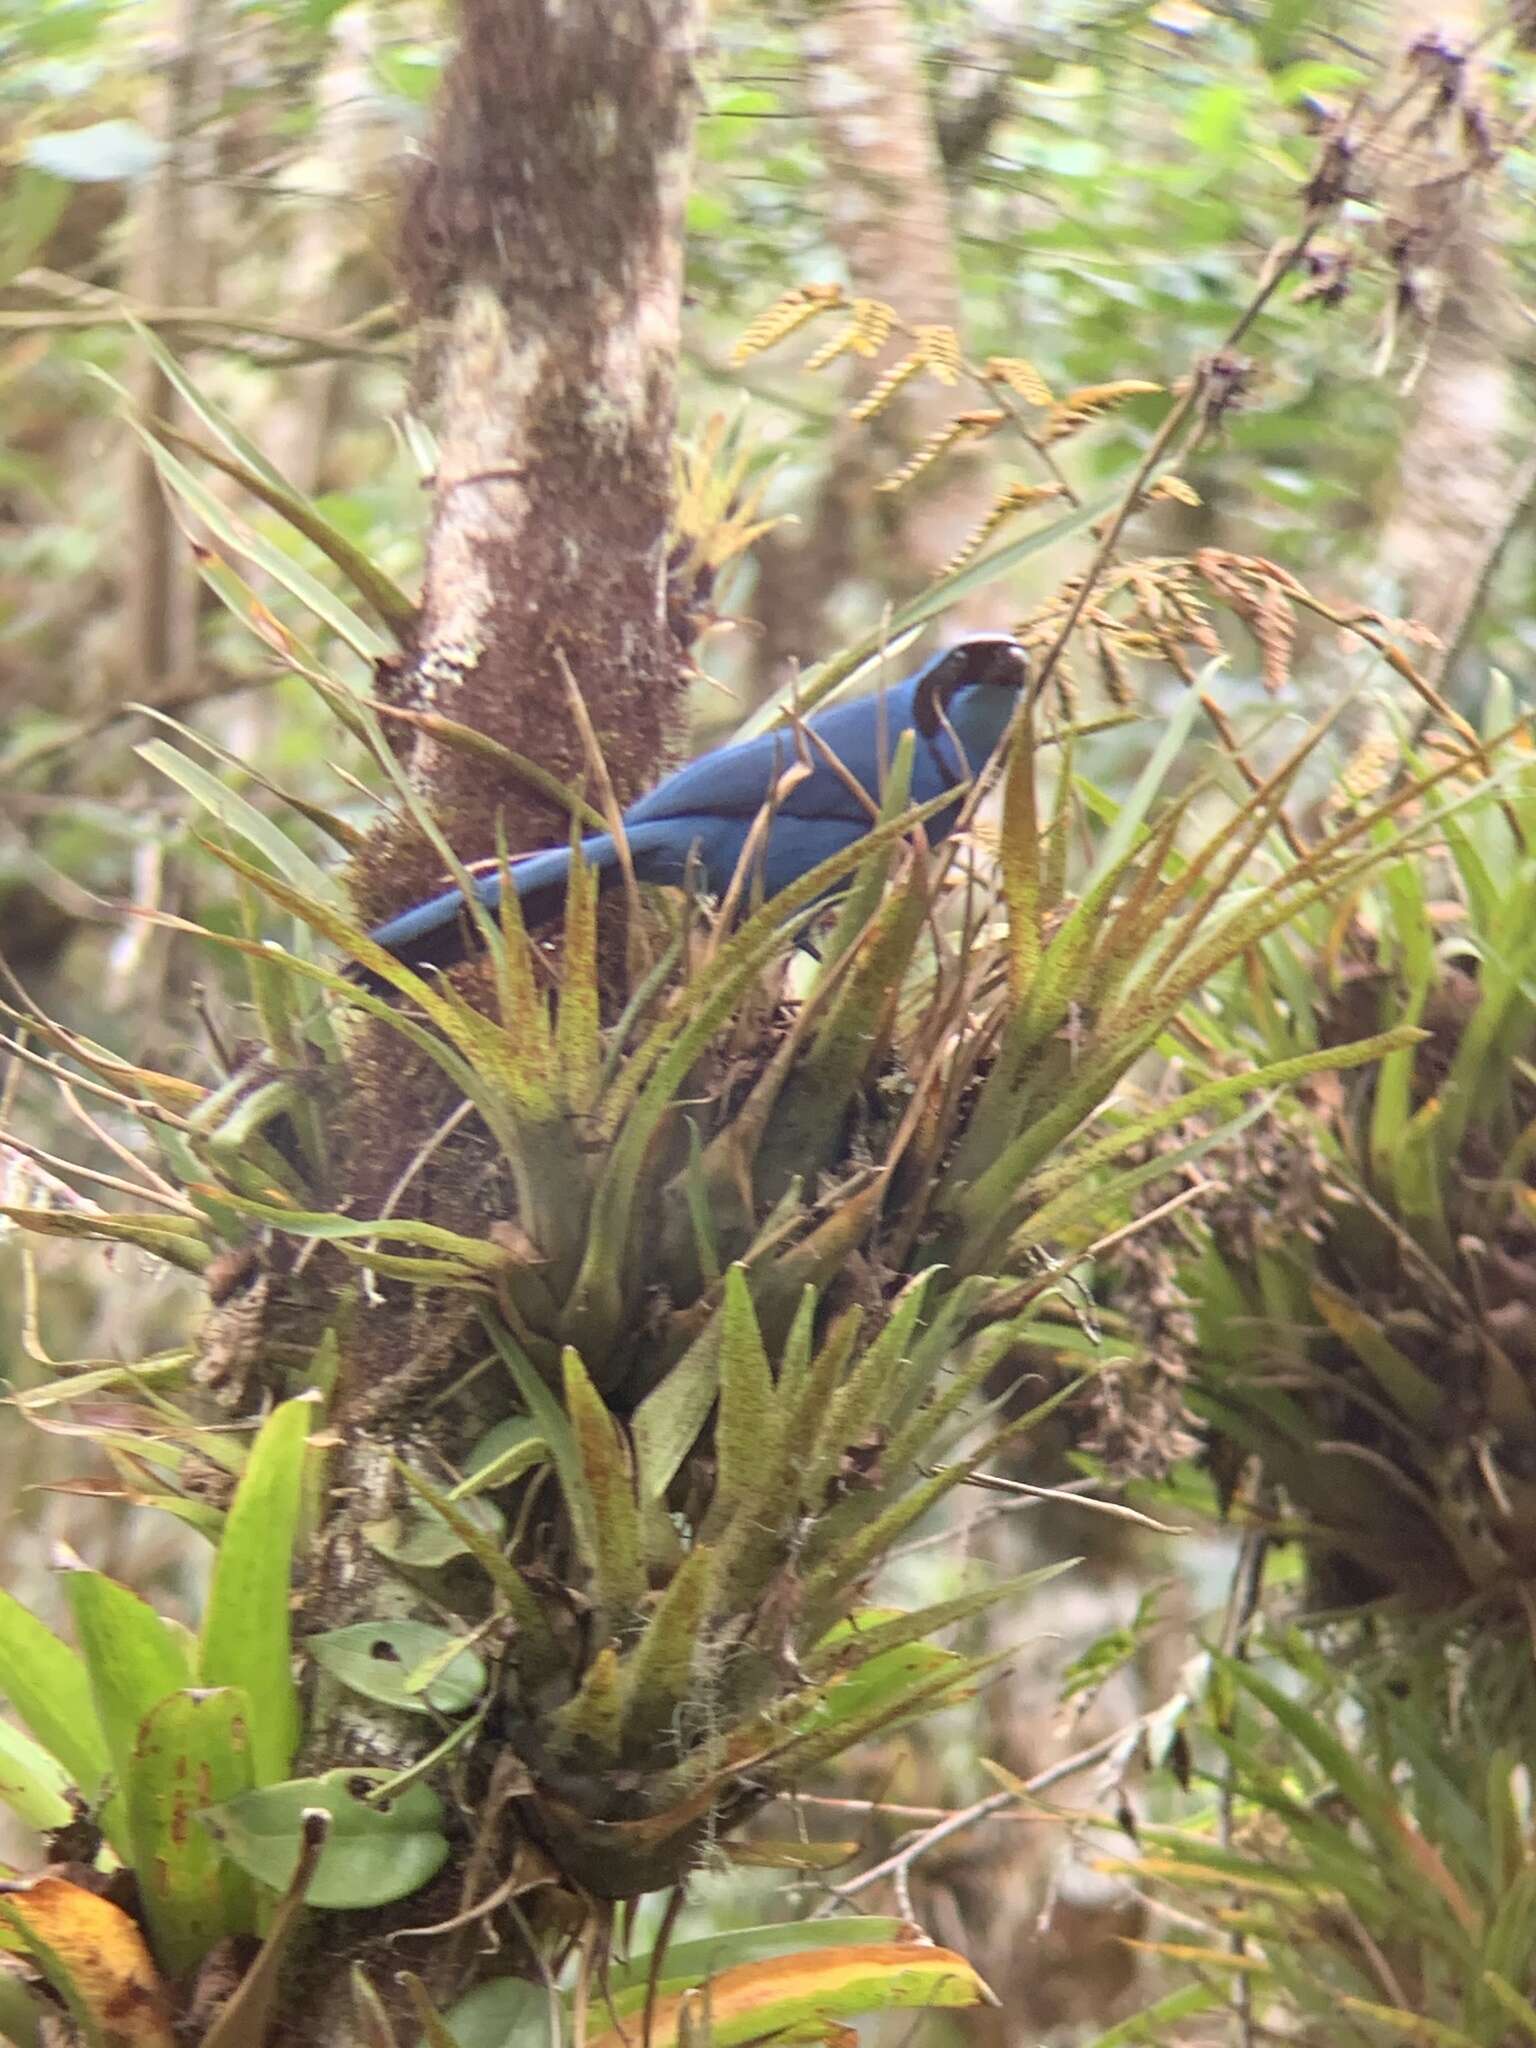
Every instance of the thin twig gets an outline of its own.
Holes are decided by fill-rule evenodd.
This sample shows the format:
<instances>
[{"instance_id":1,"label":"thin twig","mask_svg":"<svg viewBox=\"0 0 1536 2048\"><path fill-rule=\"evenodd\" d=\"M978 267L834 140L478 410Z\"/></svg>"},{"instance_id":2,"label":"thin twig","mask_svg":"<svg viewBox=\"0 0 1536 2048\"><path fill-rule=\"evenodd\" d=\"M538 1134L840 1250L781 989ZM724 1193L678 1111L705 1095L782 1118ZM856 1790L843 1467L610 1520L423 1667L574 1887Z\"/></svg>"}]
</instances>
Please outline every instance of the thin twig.
<instances>
[{"instance_id":1,"label":"thin twig","mask_svg":"<svg viewBox=\"0 0 1536 2048\"><path fill-rule=\"evenodd\" d=\"M983 1489L1027 1496L1042 1501L1058 1501L1134 1523L1162 1535L1185 1535L1194 1533L1190 1526L1165 1524L1144 1513L1117 1502L1079 1494L1068 1494L1064 1489L1035 1486L1022 1481L979 1472L971 1474L964 1484Z\"/></svg>"},{"instance_id":2,"label":"thin twig","mask_svg":"<svg viewBox=\"0 0 1536 2048\"><path fill-rule=\"evenodd\" d=\"M967 1539L976 1530L1004 1516L1034 1511L1045 1504L1034 1496L1000 1501L957 1524L895 1548L886 1554L885 1563L889 1564L938 1547L952 1545L961 1539ZM1066 1497L1085 1492L1102 1482L1094 1477L1065 1483L1053 1491L1053 1497Z\"/></svg>"},{"instance_id":3,"label":"thin twig","mask_svg":"<svg viewBox=\"0 0 1536 2048\"><path fill-rule=\"evenodd\" d=\"M155 1189L63 1158L34 1145L14 1134L6 1134L5 1145L40 1165L66 1175L76 1176L139 1202L150 1202L183 1217L194 1218L198 1213L192 1204L178 1197L169 1198Z\"/></svg>"},{"instance_id":4,"label":"thin twig","mask_svg":"<svg viewBox=\"0 0 1536 2048\"><path fill-rule=\"evenodd\" d=\"M890 1802L877 1798L852 1798L813 1794L797 1790L788 1795L798 1805L812 1805L829 1810L863 1814L875 1817L931 1821L943 1821L952 1818L957 1809ZM1037 1826L1051 1821L1055 1816L1032 1813L1016 1813L1004 1811L991 1816L999 1823Z\"/></svg>"},{"instance_id":5,"label":"thin twig","mask_svg":"<svg viewBox=\"0 0 1536 2048\"><path fill-rule=\"evenodd\" d=\"M135 1154L86 1109L74 1087L60 1079L59 1088L67 1107L88 1132L109 1151L143 1180L147 1187L161 1198L180 1207L184 1206L183 1199L176 1187Z\"/></svg>"},{"instance_id":6,"label":"thin twig","mask_svg":"<svg viewBox=\"0 0 1536 2048\"><path fill-rule=\"evenodd\" d=\"M837 1910L845 1901L886 1878L905 1871L939 1845L1005 1809L1022 1797L1040 1794L1108 1757L1134 1736L1151 1716L1142 1716L1128 1728L1117 1730L1086 1748L1039 1771L1014 1788L994 1793L945 1817L850 1882L837 1887L836 1897L818 1909L812 1918L822 1918Z\"/></svg>"},{"instance_id":7,"label":"thin twig","mask_svg":"<svg viewBox=\"0 0 1536 2048\"><path fill-rule=\"evenodd\" d=\"M240 335L286 341L305 351L303 358L283 357L283 366L293 361L332 357L405 362L408 352L402 344L399 348L350 340L343 333L308 329L251 315L235 315L212 308L140 305L125 301L117 304L77 310L56 309L0 310L0 333L46 330L83 331L107 325L139 325L194 341L207 334ZM227 340L213 345L235 346Z\"/></svg>"}]
</instances>

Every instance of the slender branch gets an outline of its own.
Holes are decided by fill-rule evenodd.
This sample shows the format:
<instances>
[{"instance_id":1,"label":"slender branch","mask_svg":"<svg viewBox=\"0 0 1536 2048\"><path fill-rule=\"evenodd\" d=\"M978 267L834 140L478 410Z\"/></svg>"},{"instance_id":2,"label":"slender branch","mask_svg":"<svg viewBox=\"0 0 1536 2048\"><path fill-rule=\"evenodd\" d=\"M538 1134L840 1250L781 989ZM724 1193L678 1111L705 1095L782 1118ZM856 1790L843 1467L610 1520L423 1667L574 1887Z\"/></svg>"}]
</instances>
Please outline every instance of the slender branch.
<instances>
[{"instance_id":1,"label":"slender branch","mask_svg":"<svg viewBox=\"0 0 1536 2048\"><path fill-rule=\"evenodd\" d=\"M876 1798L849 1798L796 1791L782 1795L797 1806L813 1806L831 1811L865 1814L870 1816L943 1822L952 1818L958 1809L891 1802ZM990 1817L1000 1822L1027 1825L1038 1825L1055 1818L1048 1815L1001 1811Z\"/></svg>"},{"instance_id":2,"label":"slender branch","mask_svg":"<svg viewBox=\"0 0 1536 2048\"><path fill-rule=\"evenodd\" d=\"M944 1842L1003 1811L1022 1797L1041 1794L1135 1741L1140 1730L1151 1718L1150 1714L1038 1772L1015 1787L992 1794L949 1815L837 1890L836 1897L818 1909L813 1918L825 1917L851 1898L886 1878L896 1879L910 1870L913 1864Z\"/></svg>"},{"instance_id":3,"label":"slender branch","mask_svg":"<svg viewBox=\"0 0 1536 2048\"><path fill-rule=\"evenodd\" d=\"M1037 702L1064 655L1067 646L1115 550L1124 527L1140 503L1142 494L1173 442L1205 395L1208 378L1204 368L1197 370L1160 425L1100 537L1099 544L1054 641L1033 678L1026 698L1030 706ZM1251 328L1285 277L1293 270L1327 217L1327 209L1313 206L1292 241L1273 256L1259 285L1228 331L1217 354L1234 350Z\"/></svg>"},{"instance_id":4,"label":"slender branch","mask_svg":"<svg viewBox=\"0 0 1536 2048\"><path fill-rule=\"evenodd\" d=\"M279 679L281 671L275 667L268 673L245 674L202 670L196 686L167 694L151 703L119 702L16 746L0 756L0 786L93 738L118 722L152 712L174 714L244 690L265 687Z\"/></svg>"},{"instance_id":5,"label":"slender branch","mask_svg":"<svg viewBox=\"0 0 1536 2048\"><path fill-rule=\"evenodd\" d=\"M304 359L322 356L406 362L409 352L402 342L398 347L364 339L365 329L388 322L398 324L398 308L383 307L343 328L327 330L211 306L166 305L137 301L128 294L77 284L77 280L35 277L25 272L18 281L79 302L59 307L11 307L0 311L0 332L83 331L102 326L134 324L187 336L250 336L286 342L310 353Z\"/></svg>"}]
</instances>

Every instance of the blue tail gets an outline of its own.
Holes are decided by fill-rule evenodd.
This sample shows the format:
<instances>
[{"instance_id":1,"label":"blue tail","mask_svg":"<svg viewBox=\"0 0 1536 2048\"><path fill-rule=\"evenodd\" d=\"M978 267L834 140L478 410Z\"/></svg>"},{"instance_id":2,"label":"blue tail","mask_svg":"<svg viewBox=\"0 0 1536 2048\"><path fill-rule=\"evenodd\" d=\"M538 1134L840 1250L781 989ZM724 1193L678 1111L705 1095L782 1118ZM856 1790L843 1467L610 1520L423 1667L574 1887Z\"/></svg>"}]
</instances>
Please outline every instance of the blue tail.
<instances>
[{"instance_id":1,"label":"blue tail","mask_svg":"<svg viewBox=\"0 0 1536 2048\"><path fill-rule=\"evenodd\" d=\"M412 969L449 967L467 958L481 944L461 890L454 888L408 909L369 932L371 939ZM512 864L511 871L527 926L534 927L553 921L563 908L571 858L570 849L561 847L538 853ZM474 877L475 894L494 917L499 909L504 874L499 869ZM613 840L605 835L583 842L583 854L601 873L617 864Z\"/></svg>"},{"instance_id":2,"label":"blue tail","mask_svg":"<svg viewBox=\"0 0 1536 2048\"><path fill-rule=\"evenodd\" d=\"M403 912L370 931L371 939L412 969L451 967L478 951L480 942L462 892L457 887ZM509 867L527 928L535 929L558 920L565 907L571 857L570 849L562 846L519 858ZM681 881L684 861L668 857L678 836L676 826L660 821L633 826L626 835L637 874L644 880ZM597 871L600 889L612 886L622 874L616 843L609 834L592 836L581 843L582 858ZM499 909L504 872L497 869L474 878L475 894L494 917ZM362 970L363 984L382 990L386 985Z\"/></svg>"}]
</instances>

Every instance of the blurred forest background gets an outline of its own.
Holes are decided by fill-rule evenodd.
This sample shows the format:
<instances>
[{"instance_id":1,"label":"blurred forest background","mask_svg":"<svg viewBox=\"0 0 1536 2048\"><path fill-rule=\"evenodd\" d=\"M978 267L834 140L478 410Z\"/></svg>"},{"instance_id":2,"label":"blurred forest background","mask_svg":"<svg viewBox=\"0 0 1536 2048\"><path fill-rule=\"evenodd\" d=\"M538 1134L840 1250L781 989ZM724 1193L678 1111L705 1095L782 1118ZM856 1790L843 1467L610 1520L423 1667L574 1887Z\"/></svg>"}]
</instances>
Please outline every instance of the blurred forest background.
<instances>
[{"instance_id":1,"label":"blurred forest background","mask_svg":"<svg viewBox=\"0 0 1536 2048\"><path fill-rule=\"evenodd\" d=\"M1338 731L1307 772L1304 806L1323 818L1347 773L1408 744L1424 707L1340 620L1415 621L1393 640L1472 726L1536 692L1531 377L1536 299L1531 10L1294 0L1254 6L1073 0L827 0L714 8L688 221L681 441L736 483L765 529L719 589L691 699L697 745L721 738L792 676L878 623L978 541L1023 532L990 441L955 445L901 491L881 487L971 399L928 377L869 422L849 417L871 374L856 352L808 367L839 315L742 358L740 338L785 292L835 283L919 328L954 327L972 362L1008 358L1022 403L1085 401L1048 453L1089 505L1134 470L1169 403L1199 374L1226 394L1183 482L1140 515L1136 545L1151 556L1214 548L1275 563L1323 603L1229 640L1222 704L1260 752L1343 702ZM204 763L262 807L274 786L327 820L336 857L376 815L377 769L208 591L197 546L241 534L326 585L327 559L216 471L201 470L209 517L196 521L126 420L129 409L204 439L146 330L305 498L407 591L421 575L432 451L413 410L413 344L394 267L401 172L421 143L450 43L441 9L412 0L0 0L0 954L31 1000L131 1063L207 1077L247 1036L236 970L144 910L239 930L240 901L197 844L198 806L153 751L164 713L209 741ZM1218 1648L1234 1649L1263 1590L1284 1640L1303 1588L1300 1553L1234 1531L1181 1391L1200 1305L1154 1240L1125 1247L1175 1387L1159 1411L1034 1444L1017 1477L1055 1498L974 1494L923 1529L884 1584L940 1599L977 1556L1001 1573L1072 1555L1085 1563L985 1629L1024 1648L971 1705L860 1751L805 1809L872 1850L1098 1744L1051 1813L1005 1804L900 1871L899 1908L977 1962L1004 2002L965 2027L978 2042L1197 2037L1102 2032L1179 1981L1176 1951L1206 1927L1131 1873L1136 1824L1187 1810L1179 1772L1145 1775L1147 1715L1164 1765ZM125 1513L125 1488L74 1446L68 1410L35 1409L44 1435L0 1416L6 1584L56 1621L49 1567L61 1542L191 1620L200 1597L201 1541L174 1518ZM139 1358L178 1342L201 1291L128 1248L23 1247L0 1240L0 1374L35 1390L59 1362ZM2 1071L8 1202L46 1202L55 1185L113 1204L127 1133L73 1123L52 1086L14 1061ZM1129 787L1185 684L1165 665L1114 648L1066 675L1068 709L1106 724L1079 756L1104 789ZM1275 249L1297 232L1323 140L1352 107L1409 102L1249 335L1227 341ZM1081 537L961 596L943 631L1044 619ZM701 1925L774 1917L784 1878L703 1880L688 1909ZM1383 2007L1430 2010L1431 1994L1348 1904ZM1536 2007L1495 2007L1422 2040L1536 2040ZM367 666L355 643L320 630L326 670L361 686ZM254 574L278 633L297 601L280 573ZM1298 1802L1317 1792L1304 1758L1283 1765ZM960 2021L931 2019L917 2039L956 2039ZM1351 972L1343 941L1330 966L1335 997Z\"/></svg>"}]
</instances>

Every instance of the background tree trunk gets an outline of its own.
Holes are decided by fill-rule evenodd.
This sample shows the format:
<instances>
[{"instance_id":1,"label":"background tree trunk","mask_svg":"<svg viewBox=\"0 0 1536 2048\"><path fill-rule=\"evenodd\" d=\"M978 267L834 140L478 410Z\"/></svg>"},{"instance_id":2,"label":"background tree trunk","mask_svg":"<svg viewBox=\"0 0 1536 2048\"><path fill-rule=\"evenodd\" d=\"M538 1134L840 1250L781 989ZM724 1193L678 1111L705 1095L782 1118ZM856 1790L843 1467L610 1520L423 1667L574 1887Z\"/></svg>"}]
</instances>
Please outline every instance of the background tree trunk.
<instances>
[{"instance_id":1,"label":"background tree trunk","mask_svg":"<svg viewBox=\"0 0 1536 2048\"><path fill-rule=\"evenodd\" d=\"M1439 644L1426 654L1425 672L1447 679L1474 620L1504 539L1536 484L1536 468L1512 447L1520 413L1514 361L1517 320L1505 259L1488 214L1494 202L1484 180L1465 174L1466 135L1442 126L1430 147L1412 133L1402 143L1402 160L1388 173L1386 233L1398 257L1400 293L1428 330L1408 319L1397 358L1412 387L1394 493L1381 536L1381 558L1396 605L1429 629ZM1402 34L1410 52L1422 45L1443 48L1453 62L1475 45L1486 26L1485 9L1471 0L1459 5L1409 9ZM1458 88L1464 108L1478 106L1483 66L1467 60Z\"/></svg>"},{"instance_id":2,"label":"background tree trunk","mask_svg":"<svg viewBox=\"0 0 1536 2048\"><path fill-rule=\"evenodd\" d=\"M808 95L827 175L827 233L841 257L852 294L885 301L907 322L961 327L961 297L945 173L921 49L907 0L843 0L818 12L804 36ZM895 496L876 496L874 486L970 399L929 379L919 379L870 427L844 426L833 439L829 475L811 520L770 534L758 550L759 580L754 609L764 629L756 660L765 688L780 683L790 662L809 663L835 638L826 614L833 592L866 562L892 600L912 596L940 571L993 503L992 462L982 449L959 449L929 478ZM993 585L960 602L951 616L955 627L1000 628L1011 610L1006 592ZM909 346L896 336L876 364L857 367L860 390Z\"/></svg>"}]
</instances>

